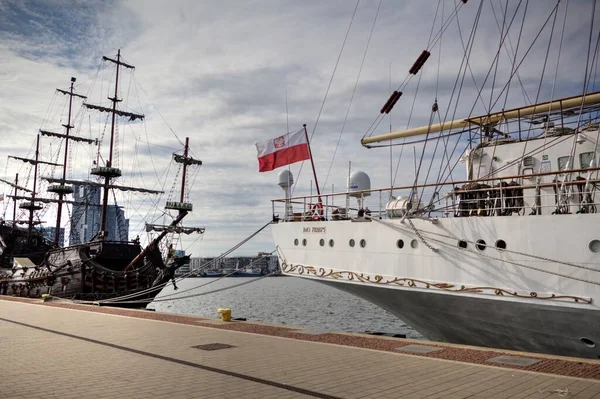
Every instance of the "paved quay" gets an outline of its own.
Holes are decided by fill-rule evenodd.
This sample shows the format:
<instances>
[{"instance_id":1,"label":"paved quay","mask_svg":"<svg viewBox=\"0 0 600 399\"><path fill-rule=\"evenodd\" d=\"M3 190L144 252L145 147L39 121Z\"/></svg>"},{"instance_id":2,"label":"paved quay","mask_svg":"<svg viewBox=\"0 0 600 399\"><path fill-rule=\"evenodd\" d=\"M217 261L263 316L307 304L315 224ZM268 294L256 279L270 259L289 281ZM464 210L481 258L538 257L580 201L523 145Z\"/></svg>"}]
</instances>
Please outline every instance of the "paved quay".
<instances>
[{"instance_id":1,"label":"paved quay","mask_svg":"<svg viewBox=\"0 0 600 399\"><path fill-rule=\"evenodd\" d=\"M181 316L145 311L135 311L0 297L0 398L349 398L600 398L600 361L544 356L503 351L481 350L431 342L340 334L342 345L327 343L335 334L307 334L294 329L250 323L228 323L206 318ZM461 350L475 352L468 362L443 359ZM483 362L484 354L496 358L511 357L517 364ZM561 375L561 367L585 378Z\"/></svg>"}]
</instances>

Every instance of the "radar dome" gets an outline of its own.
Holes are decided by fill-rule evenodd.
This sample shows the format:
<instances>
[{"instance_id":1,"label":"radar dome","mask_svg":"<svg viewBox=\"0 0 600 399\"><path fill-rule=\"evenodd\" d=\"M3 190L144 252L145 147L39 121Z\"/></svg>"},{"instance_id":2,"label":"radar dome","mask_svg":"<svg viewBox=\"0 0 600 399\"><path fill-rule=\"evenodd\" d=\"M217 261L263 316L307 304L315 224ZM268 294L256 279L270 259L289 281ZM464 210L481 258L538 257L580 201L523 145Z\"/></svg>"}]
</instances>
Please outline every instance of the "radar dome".
<instances>
[{"instance_id":1,"label":"radar dome","mask_svg":"<svg viewBox=\"0 0 600 399\"><path fill-rule=\"evenodd\" d=\"M350 176L348 180L348 191L350 196L358 197L363 196L370 196L370 192L361 193L361 191L371 189L370 179L368 175L364 172L360 171L354 171Z\"/></svg>"},{"instance_id":2,"label":"radar dome","mask_svg":"<svg viewBox=\"0 0 600 399\"><path fill-rule=\"evenodd\" d=\"M278 181L279 181L278 185L284 189L287 188L292 185L294 181L293 179L293 175L289 170L285 169L278 174Z\"/></svg>"}]
</instances>

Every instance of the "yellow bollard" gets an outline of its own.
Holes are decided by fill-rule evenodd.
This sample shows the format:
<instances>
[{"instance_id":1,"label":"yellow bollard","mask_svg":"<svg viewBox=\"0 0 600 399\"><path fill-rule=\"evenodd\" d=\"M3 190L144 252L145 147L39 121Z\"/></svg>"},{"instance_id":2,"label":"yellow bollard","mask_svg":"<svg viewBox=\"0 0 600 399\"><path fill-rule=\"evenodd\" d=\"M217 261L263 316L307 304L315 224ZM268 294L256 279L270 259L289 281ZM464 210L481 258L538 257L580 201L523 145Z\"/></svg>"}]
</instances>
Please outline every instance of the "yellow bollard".
<instances>
[{"instance_id":1,"label":"yellow bollard","mask_svg":"<svg viewBox=\"0 0 600 399\"><path fill-rule=\"evenodd\" d=\"M50 300L51 296L50 294L42 294L42 301L44 302L48 302L46 301Z\"/></svg>"},{"instance_id":2,"label":"yellow bollard","mask_svg":"<svg viewBox=\"0 0 600 399\"><path fill-rule=\"evenodd\" d=\"M219 308L217 312L218 313L222 316L221 317L222 321L226 321L227 322L231 321L231 309L227 308Z\"/></svg>"}]
</instances>

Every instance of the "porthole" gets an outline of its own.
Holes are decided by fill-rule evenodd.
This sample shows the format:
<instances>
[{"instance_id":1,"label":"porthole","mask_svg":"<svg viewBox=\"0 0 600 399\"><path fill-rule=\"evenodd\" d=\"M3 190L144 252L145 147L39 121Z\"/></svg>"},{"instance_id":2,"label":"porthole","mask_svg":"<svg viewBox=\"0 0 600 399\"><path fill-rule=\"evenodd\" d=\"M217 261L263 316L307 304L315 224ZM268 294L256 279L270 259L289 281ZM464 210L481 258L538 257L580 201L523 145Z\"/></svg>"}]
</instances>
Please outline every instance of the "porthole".
<instances>
[{"instance_id":1,"label":"porthole","mask_svg":"<svg viewBox=\"0 0 600 399\"><path fill-rule=\"evenodd\" d=\"M418 241L416 239L412 239L410 244L411 246L411 248L416 249L418 246Z\"/></svg>"},{"instance_id":2,"label":"porthole","mask_svg":"<svg viewBox=\"0 0 600 399\"><path fill-rule=\"evenodd\" d=\"M298 246L299 242L299 240L297 239L294 240L294 245L297 246Z\"/></svg>"},{"instance_id":3,"label":"porthole","mask_svg":"<svg viewBox=\"0 0 600 399\"><path fill-rule=\"evenodd\" d=\"M404 246L404 241L402 239L398 239L396 244L397 246L397 248L402 249Z\"/></svg>"},{"instance_id":4,"label":"porthole","mask_svg":"<svg viewBox=\"0 0 600 399\"><path fill-rule=\"evenodd\" d=\"M459 248L463 249L467 249L468 245L467 241L463 240L459 240L457 244Z\"/></svg>"},{"instance_id":5,"label":"porthole","mask_svg":"<svg viewBox=\"0 0 600 399\"><path fill-rule=\"evenodd\" d=\"M500 239L496 241L495 246L499 251L502 251L506 249L507 245L505 241L501 239Z\"/></svg>"},{"instance_id":6,"label":"porthole","mask_svg":"<svg viewBox=\"0 0 600 399\"><path fill-rule=\"evenodd\" d=\"M486 243L483 239L478 239L480 240L477 240L475 245L478 250L483 251L487 248L487 244Z\"/></svg>"},{"instance_id":7,"label":"porthole","mask_svg":"<svg viewBox=\"0 0 600 399\"><path fill-rule=\"evenodd\" d=\"M594 253L600 253L600 240L594 239L595 240L590 241L588 246L590 251Z\"/></svg>"},{"instance_id":8,"label":"porthole","mask_svg":"<svg viewBox=\"0 0 600 399\"><path fill-rule=\"evenodd\" d=\"M580 340L583 344L590 348L595 348L596 346L595 342L588 338L584 337L580 338Z\"/></svg>"},{"instance_id":9,"label":"porthole","mask_svg":"<svg viewBox=\"0 0 600 399\"><path fill-rule=\"evenodd\" d=\"M320 246L324 246L325 244L325 240L324 239L320 239L319 244L320 242Z\"/></svg>"},{"instance_id":10,"label":"porthole","mask_svg":"<svg viewBox=\"0 0 600 399\"><path fill-rule=\"evenodd\" d=\"M366 247L366 240L362 239L361 238L360 245L363 249L364 248Z\"/></svg>"},{"instance_id":11,"label":"porthole","mask_svg":"<svg viewBox=\"0 0 600 399\"><path fill-rule=\"evenodd\" d=\"M350 239L349 244L350 247L354 247L355 245L355 241L354 239Z\"/></svg>"},{"instance_id":12,"label":"porthole","mask_svg":"<svg viewBox=\"0 0 600 399\"><path fill-rule=\"evenodd\" d=\"M307 240L305 239L302 240L302 245L305 246L307 245Z\"/></svg>"},{"instance_id":13,"label":"porthole","mask_svg":"<svg viewBox=\"0 0 600 399\"><path fill-rule=\"evenodd\" d=\"M329 240L329 245L330 247L334 247L334 240L332 239Z\"/></svg>"}]
</instances>

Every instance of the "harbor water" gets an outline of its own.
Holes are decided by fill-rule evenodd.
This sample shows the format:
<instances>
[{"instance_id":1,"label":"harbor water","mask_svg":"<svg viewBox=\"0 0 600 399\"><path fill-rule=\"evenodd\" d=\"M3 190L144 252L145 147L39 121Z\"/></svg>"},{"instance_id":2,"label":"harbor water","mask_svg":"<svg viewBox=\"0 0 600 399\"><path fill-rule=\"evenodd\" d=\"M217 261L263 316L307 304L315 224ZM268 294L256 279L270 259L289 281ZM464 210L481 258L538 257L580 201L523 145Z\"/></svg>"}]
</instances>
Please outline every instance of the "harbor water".
<instances>
[{"instance_id":1,"label":"harbor water","mask_svg":"<svg viewBox=\"0 0 600 399\"><path fill-rule=\"evenodd\" d=\"M305 279L290 277L269 277L260 279L237 277L223 278L188 278L177 282L178 291L175 291L172 284L168 284L148 307L157 311L181 314L188 314L216 318L218 308L231 308L233 318L243 318L252 321L300 327L315 332L379 332L389 334L403 334L410 338L424 339L420 334L386 311L364 300L323 284ZM246 284L233 288L228 288L242 283Z\"/></svg>"}]
</instances>

